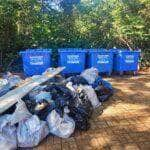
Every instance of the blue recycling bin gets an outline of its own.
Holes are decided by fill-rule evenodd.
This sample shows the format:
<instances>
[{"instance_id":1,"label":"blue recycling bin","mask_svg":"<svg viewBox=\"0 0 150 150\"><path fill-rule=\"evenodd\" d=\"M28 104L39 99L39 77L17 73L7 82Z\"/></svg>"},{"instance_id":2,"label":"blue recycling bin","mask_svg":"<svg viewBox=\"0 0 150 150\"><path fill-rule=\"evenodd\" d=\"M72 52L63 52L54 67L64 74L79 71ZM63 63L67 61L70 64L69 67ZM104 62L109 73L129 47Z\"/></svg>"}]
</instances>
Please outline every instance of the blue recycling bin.
<instances>
[{"instance_id":1,"label":"blue recycling bin","mask_svg":"<svg viewBox=\"0 0 150 150\"><path fill-rule=\"evenodd\" d=\"M128 50L119 49L115 51L114 52L114 65L113 67L114 71L120 72L121 75L123 71L136 71L138 70L138 66L140 55L140 51L132 51Z\"/></svg>"},{"instance_id":2,"label":"blue recycling bin","mask_svg":"<svg viewBox=\"0 0 150 150\"><path fill-rule=\"evenodd\" d=\"M51 67L51 49L29 49L25 51L21 51L20 54L22 56L23 64L23 69L26 76L39 75L41 75L47 68Z\"/></svg>"},{"instance_id":3,"label":"blue recycling bin","mask_svg":"<svg viewBox=\"0 0 150 150\"><path fill-rule=\"evenodd\" d=\"M80 73L85 69L85 65L86 53L88 51L84 50L75 48L66 48L64 49L60 49L58 50L59 56L59 66L63 66L67 67L61 72L64 74L76 74Z\"/></svg>"},{"instance_id":4,"label":"blue recycling bin","mask_svg":"<svg viewBox=\"0 0 150 150\"><path fill-rule=\"evenodd\" d=\"M89 67L94 67L98 69L100 73L109 73L107 74L111 75L113 67L113 52L109 51L105 49L89 49L88 52L88 67L91 68Z\"/></svg>"}]
</instances>

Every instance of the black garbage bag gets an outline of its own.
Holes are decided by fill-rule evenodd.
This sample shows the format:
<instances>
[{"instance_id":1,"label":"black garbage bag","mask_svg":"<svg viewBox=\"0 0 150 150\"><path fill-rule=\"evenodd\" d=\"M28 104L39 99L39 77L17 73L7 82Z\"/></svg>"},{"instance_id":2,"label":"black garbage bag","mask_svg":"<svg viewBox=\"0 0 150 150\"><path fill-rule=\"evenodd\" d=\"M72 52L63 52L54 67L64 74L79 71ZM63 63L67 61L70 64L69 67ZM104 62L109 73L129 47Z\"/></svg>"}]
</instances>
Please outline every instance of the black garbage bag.
<instances>
[{"instance_id":1,"label":"black garbage bag","mask_svg":"<svg viewBox=\"0 0 150 150\"><path fill-rule=\"evenodd\" d=\"M66 82L72 82L73 85L81 85L79 84L85 85L89 85L87 80L81 76L77 75L76 76L72 76L66 79Z\"/></svg>"},{"instance_id":2,"label":"black garbage bag","mask_svg":"<svg viewBox=\"0 0 150 150\"><path fill-rule=\"evenodd\" d=\"M77 90L76 94L75 94L69 89L64 85L59 84L50 84L52 85L48 85L44 90L51 93L52 97L52 101L53 100L55 104L55 108L54 108L57 113L62 117L64 114L64 108L67 106L70 111L68 115L75 121L76 127L77 129L82 130L88 130L90 126L89 121L90 118L92 114L93 110L92 104L91 103L85 91L80 89Z\"/></svg>"},{"instance_id":3,"label":"black garbage bag","mask_svg":"<svg viewBox=\"0 0 150 150\"><path fill-rule=\"evenodd\" d=\"M76 99L73 100L76 100L76 106L71 108L70 107L70 111L69 116L73 118L75 122L76 126L76 129L83 130L87 130L91 127L90 126L89 120L92 114L93 110L92 104L91 103L88 98L88 97L85 92L86 91L82 90L80 92L79 90L76 96Z\"/></svg>"},{"instance_id":4,"label":"black garbage bag","mask_svg":"<svg viewBox=\"0 0 150 150\"><path fill-rule=\"evenodd\" d=\"M75 98L71 90L68 89L65 85L59 84L50 84L52 85L48 85L44 90L51 93L52 97L53 102L54 100L55 105L55 109L57 113L59 113L60 116L63 116L64 110L64 109L66 106L70 108L69 109L72 107L75 107L76 103L75 99L74 101Z\"/></svg>"},{"instance_id":5,"label":"black garbage bag","mask_svg":"<svg viewBox=\"0 0 150 150\"><path fill-rule=\"evenodd\" d=\"M29 97L27 94L23 99L25 102L29 111L33 114L37 115L41 120L46 120L47 117L49 113L53 110L54 110L61 116L59 117L63 117L64 113L64 109L67 106L70 111L68 115L74 120L76 124L76 128L80 130L88 130L90 126L89 121L93 111L93 108L91 103L86 93L83 89L77 89L77 91L78 92L74 93L64 85L62 84L56 84L52 83L52 84L47 85L43 90L47 92L50 92L52 101L54 101L52 103L48 103L48 102L44 100L39 103L38 103L34 100L29 99Z\"/></svg>"},{"instance_id":6,"label":"black garbage bag","mask_svg":"<svg viewBox=\"0 0 150 150\"><path fill-rule=\"evenodd\" d=\"M2 117L4 114L10 114L14 113L15 109L16 109L16 105L14 105L12 106L1 114Z\"/></svg>"},{"instance_id":7,"label":"black garbage bag","mask_svg":"<svg viewBox=\"0 0 150 150\"><path fill-rule=\"evenodd\" d=\"M65 99L62 97L55 99L55 108L56 112L61 116L59 117L63 117L64 113L64 108L69 105L69 102Z\"/></svg>"},{"instance_id":8,"label":"black garbage bag","mask_svg":"<svg viewBox=\"0 0 150 150\"><path fill-rule=\"evenodd\" d=\"M43 120L45 120L47 116L51 111L55 109L55 111L61 116L59 117L63 117L64 113L64 109L67 105L68 108L68 106L73 107L75 106L74 102L75 102L73 99L72 90L71 92L68 88L61 84L56 84L52 83L50 86L50 84L46 87L45 87L44 91L50 92L52 97L53 102L49 104L46 104L48 105L44 107L46 108L36 111L36 116L37 114L39 118ZM43 105L43 103L39 104L42 105Z\"/></svg>"},{"instance_id":9,"label":"black garbage bag","mask_svg":"<svg viewBox=\"0 0 150 150\"><path fill-rule=\"evenodd\" d=\"M49 85L45 86L45 89L44 87L43 91L48 92L50 92L51 96L51 102L49 102L45 99L39 101L41 102L36 102L29 94L24 97L23 96L23 100L27 106L28 109L30 113L34 114L32 115L37 115L40 119L45 121L47 117L47 116L51 111L55 109L60 116L62 117L64 113L64 108L67 106L74 107L75 105L74 103L72 91L68 89L68 88L61 84L56 83L55 85L52 81L51 85L49 81Z\"/></svg>"},{"instance_id":10,"label":"black garbage bag","mask_svg":"<svg viewBox=\"0 0 150 150\"><path fill-rule=\"evenodd\" d=\"M83 113L81 113L85 111L84 110L83 108L73 108L69 114L70 118L71 116L75 122L76 128L77 129L87 131L90 127L89 118Z\"/></svg>"},{"instance_id":11,"label":"black garbage bag","mask_svg":"<svg viewBox=\"0 0 150 150\"><path fill-rule=\"evenodd\" d=\"M28 93L27 95L22 98L22 99L25 103L27 107L27 108L31 114L34 114L35 112L35 108L37 104L35 100L30 99Z\"/></svg>"},{"instance_id":12,"label":"black garbage bag","mask_svg":"<svg viewBox=\"0 0 150 150\"><path fill-rule=\"evenodd\" d=\"M45 84L47 85L51 84L49 85L54 84L59 84L65 82L65 78L64 78L61 76L60 75L56 75L56 76L48 80Z\"/></svg>"},{"instance_id":13,"label":"black garbage bag","mask_svg":"<svg viewBox=\"0 0 150 150\"><path fill-rule=\"evenodd\" d=\"M100 102L103 102L109 99L110 96L112 96L114 91L112 86L109 82L104 80L100 77L96 78L96 79L92 86L94 88L98 98Z\"/></svg>"},{"instance_id":14,"label":"black garbage bag","mask_svg":"<svg viewBox=\"0 0 150 150\"><path fill-rule=\"evenodd\" d=\"M91 117L93 112L93 108L91 103L89 99L88 100L88 96L84 90L82 89L83 90L79 91L78 99L77 104L78 104L77 108L79 108L81 113L83 113L86 117L90 118Z\"/></svg>"},{"instance_id":15,"label":"black garbage bag","mask_svg":"<svg viewBox=\"0 0 150 150\"><path fill-rule=\"evenodd\" d=\"M100 102L103 102L109 99L109 97L113 95L113 91L112 90L107 88L103 86L98 86L95 90L95 91Z\"/></svg>"},{"instance_id":16,"label":"black garbage bag","mask_svg":"<svg viewBox=\"0 0 150 150\"><path fill-rule=\"evenodd\" d=\"M46 101L42 100L44 101L42 103L38 103L35 108L34 113L35 114L41 119L39 120L41 120L45 121L48 115L51 111L55 109L55 104L53 101L51 104Z\"/></svg>"},{"instance_id":17,"label":"black garbage bag","mask_svg":"<svg viewBox=\"0 0 150 150\"><path fill-rule=\"evenodd\" d=\"M102 79L103 81L102 77L98 76L95 80L93 84L92 85L92 86L94 89L100 85L102 84Z\"/></svg>"},{"instance_id":18,"label":"black garbage bag","mask_svg":"<svg viewBox=\"0 0 150 150\"><path fill-rule=\"evenodd\" d=\"M51 93L52 97L52 101L53 99L55 103L56 102L57 105L58 103L58 108L60 104L61 106L64 105L64 106L69 105L71 106L72 105L74 106L75 105L74 102L75 102L74 100L73 102L74 96L71 90L69 89L64 85L60 84L61 85L56 84L52 84L52 85L47 86L44 90Z\"/></svg>"},{"instance_id":19,"label":"black garbage bag","mask_svg":"<svg viewBox=\"0 0 150 150\"><path fill-rule=\"evenodd\" d=\"M49 104L47 100L43 100L39 102L34 101L36 100L30 99L29 95L27 95L22 98L22 99L25 103L27 107L27 108L31 114L36 115L40 118L38 119L45 121L47 116L55 107L55 106L54 102L50 103Z\"/></svg>"}]
</instances>

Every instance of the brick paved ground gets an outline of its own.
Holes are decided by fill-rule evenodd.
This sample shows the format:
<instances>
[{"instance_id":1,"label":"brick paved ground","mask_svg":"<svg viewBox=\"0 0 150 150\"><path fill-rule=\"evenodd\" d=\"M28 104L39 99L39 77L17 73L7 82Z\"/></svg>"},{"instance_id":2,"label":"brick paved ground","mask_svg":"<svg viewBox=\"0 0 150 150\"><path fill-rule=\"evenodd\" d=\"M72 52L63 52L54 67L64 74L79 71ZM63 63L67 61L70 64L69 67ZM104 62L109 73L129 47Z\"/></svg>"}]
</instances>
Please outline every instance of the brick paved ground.
<instances>
[{"instance_id":1,"label":"brick paved ground","mask_svg":"<svg viewBox=\"0 0 150 150\"><path fill-rule=\"evenodd\" d=\"M136 77L125 76L124 78L118 77L111 78L107 78L113 85L116 89L114 96L108 101L104 103L103 108L103 112L100 116L102 108L95 111L92 118L91 123L91 129L86 132L75 132L72 138L66 139L62 139L55 137L50 136L46 139L35 149L38 150L80 150L100 149L117 150L150 150L150 74L146 74L144 75L140 75Z\"/></svg>"}]
</instances>

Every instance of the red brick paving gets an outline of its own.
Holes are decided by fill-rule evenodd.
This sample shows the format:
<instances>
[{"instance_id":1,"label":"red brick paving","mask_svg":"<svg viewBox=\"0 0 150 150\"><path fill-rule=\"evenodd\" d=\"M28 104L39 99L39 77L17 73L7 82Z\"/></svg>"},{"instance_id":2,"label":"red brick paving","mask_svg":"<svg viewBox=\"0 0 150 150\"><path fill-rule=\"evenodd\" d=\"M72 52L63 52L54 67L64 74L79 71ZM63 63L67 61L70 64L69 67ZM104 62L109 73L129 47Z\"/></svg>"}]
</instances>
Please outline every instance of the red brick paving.
<instances>
[{"instance_id":1,"label":"red brick paving","mask_svg":"<svg viewBox=\"0 0 150 150\"><path fill-rule=\"evenodd\" d=\"M144 75L140 75L135 77L121 77L107 78L113 85L116 89L114 96L108 101L104 103L102 107L95 111L91 120L91 126L90 130L86 132L82 132L76 131L72 137L67 139L63 139L56 137L50 136L41 143L38 147L34 148L36 150L94 150L98 150L102 149L107 150L150 150L150 77L149 73ZM103 113L101 114L102 109L103 109Z\"/></svg>"}]
</instances>

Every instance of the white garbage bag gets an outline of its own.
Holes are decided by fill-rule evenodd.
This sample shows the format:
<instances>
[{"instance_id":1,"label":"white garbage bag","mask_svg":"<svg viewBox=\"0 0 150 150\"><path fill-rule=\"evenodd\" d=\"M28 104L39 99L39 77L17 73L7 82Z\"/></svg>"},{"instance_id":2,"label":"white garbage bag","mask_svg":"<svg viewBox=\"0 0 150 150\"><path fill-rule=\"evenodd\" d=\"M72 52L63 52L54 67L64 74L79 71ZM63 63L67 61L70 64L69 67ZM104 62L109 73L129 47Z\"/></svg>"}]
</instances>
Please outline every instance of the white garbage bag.
<instances>
[{"instance_id":1,"label":"white garbage bag","mask_svg":"<svg viewBox=\"0 0 150 150\"><path fill-rule=\"evenodd\" d=\"M59 137L64 138L69 138L74 131L75 129L75 123L73 119L69 117L66 113L64 115L62 119L59 114L54 110L47 116L47 120L50 132L51 133Z\"/></svg>"},{"instance_id":2,"label":"white garbage bag","mask_svg":"<svg viewBox=\"0 0 150 150\"><path fill-rule=\"evenodd\" d=\"M13 150L17 149L17 140L16 131L16 127L13 125L12 127L10 124L11 115L5 115L1 117L0 118L0 150Z\"/></svg>"},{"instance_id":3,"label":"white garbage bag","mask_svg":"<svg viewBox=\"0 0 150 150\"><path fill-rule=\"evenodd\" d=\"M84 70L81 74L80 76L81 76L87 80L89 84L93 84L98 76L98 69L93 67L92 68Z\"/></svg>"},{"instance_id":4,"label":"white garbage bag","mask_svg":"<svg viewBox=\"0 0 150 150\"><path fill-rule=\"evenodd\" d=\"M13 125L21 121L22 120L23 120L32 116L32 115L28 110L24 101L21 100L20 99L16 105L16 110L15 111L11 116L11 121L10 119L11 125Z\"/></svg>"},{"instance_id":5,"label":"white garbage bag","mask_svg":"<svg viewBox=\"0 0 150 150\"><path fill-rule=\"evenodd\" d=\"M79 88L83 89L86 93L88 97L88 98L90 101L93 107L93 108L97 108L101 105L101 101L100 103L94 89L93 90L92 86L84 85L80 85Z\"/></svg>"},{"instance_id":6,"label":"white garbage bag","mask_svg":"<svg viewBox=\"0 0 150 150\"><path fill-rule=\"evenodd\" d=\"M5 115L0 118L0 149L12 150L17 148L17 130L15 126L15 124L32 116L27 109L26 105L25 104L22 100L19 100L17 104L16 103L16 108L15 112L11 115Z\"/></svg>"},{"instance_id":7,"label":"white garbage bag","mask_svg":"<svg viewBox=\"0 0 150 150\"><path fill-rule=\"evenodd\" d=\"M38 117L35 115L33 115L33 116L25 120L20 121L17 129L17 137L18 143L18 147L33 147L38 145L49 133L49 129L47 125L46 121L40 121Z\"/></svg>"},{"instance_id":8,"label":"white garbage bag","mask_svg":"<svg viewBox=\"0 0 150 150\"><path fill-rule=\"evenodd\" d=\"M7 80L8 79L0 79L0 96L1 96L5 94L9 91L10 87L10 85Z\"/></svg>"}]
</instances>

